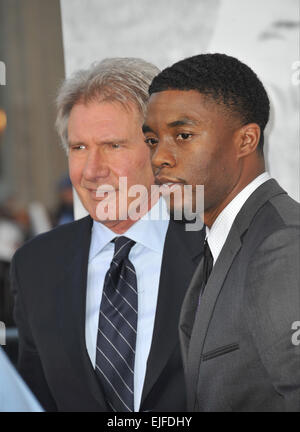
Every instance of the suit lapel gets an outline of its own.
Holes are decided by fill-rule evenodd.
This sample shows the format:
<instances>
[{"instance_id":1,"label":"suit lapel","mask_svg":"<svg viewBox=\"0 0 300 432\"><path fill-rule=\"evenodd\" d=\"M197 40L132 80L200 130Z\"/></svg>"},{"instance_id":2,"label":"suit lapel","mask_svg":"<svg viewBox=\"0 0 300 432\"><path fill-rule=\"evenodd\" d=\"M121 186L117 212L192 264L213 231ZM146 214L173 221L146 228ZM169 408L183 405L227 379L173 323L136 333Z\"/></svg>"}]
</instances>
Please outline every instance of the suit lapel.
<instances>
[{"instance_id":1,"label":"suit lapel","mask_svg":"<svg viewBox=\"0 0 300 432\"><path fill-rule=\"evenodd\" d=\"M188 406L194 408L198 377L198 372L206 334L210 319L212 315L215 304L224 281L233 261L241 246L239 232L234 228L230 234L230 241L225 244L215 265L207 284L199 305L196 308L196 313L195 320L192 332L187 355L187 387L192 390L188 392ZM200 280L194 280L194 284L198 284L202 279L202 271L203 263L201 263L201 269ZM195 285L190 288L192 292Z\"/></svg>"},{"instance_id":2,"label":"suit lapel","mask_svg":"<svg viewBox=\"0 0 300 432\"><path fill-rule=\"evenodd\" d=\"M60 297L58 301L59 308L58 315L60 318L60 326L61 336L65 349L66 353L70 360L70 364L76 369L76 374L81 381L86 381L94 396L100 405L100 410L106 410L106 406L102 392L93 367L86 349L85 333L86 292L89 249L90 245L92 220L89 216L80 221L77 229L72 240L72 244L68 245L68 250L66 253L72 254L72 258L67 262L64 263L64 276L58 284L57 291Z\"/></svg>"},{"instance_id":3,"label":"suit lapel","mask_svg":"<svg viewBox=\"0 0 300 432\"><path fill-rule=\"evenodd\" d=\"M186 375L188 392L188 404L189 410L194 410L199 374L199 369L206 335L215 304L222 287L227 274L234 260L242 245L242 238L244 233L248 228L255 215L264 204L274 196L285 193L279 186L275 180L271 179L263 184L249 197L236 218L214 267L205 289L199 305L199 288L202 282L202 277L203 259L200 263L192 280L183 304L180 320L180 338ZM191 316L195 318L193 328L191 333Z\"/></svg>"},{"instance_id":4,"label":"suit lapel","mask_svg":"<svg viewBox=\"0 0 300 432\"><path fill-rule=\"evenodd\" d=\"M183 299L189 282L196 268L199 258L202 253L203 237L203 231L193 232L185 231L185 225L171 220L166 237L162 262L157 306L151 347L148 359L141 404L142 405L149 392L157 380L168 361L178 342L178 326L179 314Z\"/></svg>"},{"instance_id":5,"label":"suit lapel","mask_svg":"<svg viewBox=\"0 0 300 432\"><path fill-rule=\"evenodd\" d=\"M197 309L199 305L199 294L201 285L203 268L203 256L192 278L187 292L182 305L179 322L180 322L179 331L179 335L181 346L184 367L186 368L187 364L187 358L190 341L194 323L195 316Z\"/></svg>"}]
</instances>

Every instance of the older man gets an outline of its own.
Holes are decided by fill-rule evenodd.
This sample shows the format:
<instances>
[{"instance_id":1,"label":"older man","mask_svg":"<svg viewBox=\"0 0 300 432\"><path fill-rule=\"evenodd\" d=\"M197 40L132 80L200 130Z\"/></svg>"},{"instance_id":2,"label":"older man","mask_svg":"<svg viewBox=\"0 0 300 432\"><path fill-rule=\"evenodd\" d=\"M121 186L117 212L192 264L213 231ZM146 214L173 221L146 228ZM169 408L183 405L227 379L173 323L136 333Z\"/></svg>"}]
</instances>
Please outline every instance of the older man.
<instances>
[{"instance_id":1,"label":"older man","mask_svg":"<svg viewBox=\"0 0 300 432\"><path fill-rule=\"evenodd\" d=\"M194 411L300 411L300 360L299 327L300 323L299 256L300 241L299 232L300 206L287 195L265 170L263 151L263 132L269 116L269 99L262 84L250 68L236 59L222 54L207 54L192 57L179 62L161 72L154 80L150 88L149 108L144 128L146 139L152 153L152 161L158 183L175 184L184 191L186 185L204 185L204 221L206 225L206 238L204 256L196 271L183 304L180 326L180 335L187 383L188 409ZM172 211L177 204L171 202Z\"/></svg>"},{"instance_id":2,"label":"older man","mask_svg":"<svg viewBox=\"0 0 300 432\"><path fill-rule=\"evenodd\" d=\"M16 300L15 315L20 335L20 367L21 373L47 410L74 411L185 411L184 381L177 332L180 307L187 287L201 254L201 233L186 233L183 224L169 221L162 201L155 202L151 198L150 190L153 180L149 149L145 144L141 128L148 96L148 86L158 70L152 65L141 60L140 59L108 59L84 71L80 71L63 84L58 97L57 127L68 154L70 178L89 216L58 228L36 238L18 251L13 259L12 274ZM132 192L136 184L141 189L141 200L132 218L130 211L135 203L135 196ZM159 220L153 220L159 209L164 213ZM105 212L109 206L112 213Z\"/></svg>"}]
</instances>

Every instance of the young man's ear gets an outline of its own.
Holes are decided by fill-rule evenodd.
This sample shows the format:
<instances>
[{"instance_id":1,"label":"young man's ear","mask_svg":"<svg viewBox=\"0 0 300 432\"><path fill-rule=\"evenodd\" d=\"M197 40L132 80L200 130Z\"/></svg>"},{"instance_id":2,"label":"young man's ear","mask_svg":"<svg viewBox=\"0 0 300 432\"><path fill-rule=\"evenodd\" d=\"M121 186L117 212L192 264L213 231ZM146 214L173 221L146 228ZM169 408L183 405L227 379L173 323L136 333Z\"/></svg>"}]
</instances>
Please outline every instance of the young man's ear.
<instances>
[{"instance_id":1,"label":"young man's ear","mask_svg":"<svg viewBox=\"0 0 300 432\"><path fill-rule=\"evenodd\" d=\"M250 123L238 129L237 144L237 154L238 158L244 157L256 151L259 143L261 133L259 125L255 123Z\"/></svg>"}]
</instances>

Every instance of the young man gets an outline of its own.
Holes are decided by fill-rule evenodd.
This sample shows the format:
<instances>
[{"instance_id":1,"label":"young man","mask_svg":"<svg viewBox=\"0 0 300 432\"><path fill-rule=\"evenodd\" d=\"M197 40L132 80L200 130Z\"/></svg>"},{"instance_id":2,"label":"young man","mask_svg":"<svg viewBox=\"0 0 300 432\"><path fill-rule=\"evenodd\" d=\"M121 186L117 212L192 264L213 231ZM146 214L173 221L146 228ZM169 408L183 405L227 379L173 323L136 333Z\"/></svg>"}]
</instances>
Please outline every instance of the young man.
<instances>
[{"instance_id":1,"label":"young man","mask_svg":"<svg viewBox=\"0 0 300 432\"><path fill-rule=\"evenodd\" d=\"M296 337L297 327L300 323L299 258L299 207L266 171L263 153L263 133L269 117L269 99L262 84L250 68L236 59L222 54L206 54L192 57L179 62L161 72L150 85L150 98L144 129L146 140L152 154L152 163L157 183L177 184L183 190L185 185L204 185L204 222L206 226L206 238L204 255L194 275L183 304L180 323L180 335L186 378L189 411L300 411L300 347ZM170 211L176 210L176 202L172 201Z\"/></svg>"}]
</instances>

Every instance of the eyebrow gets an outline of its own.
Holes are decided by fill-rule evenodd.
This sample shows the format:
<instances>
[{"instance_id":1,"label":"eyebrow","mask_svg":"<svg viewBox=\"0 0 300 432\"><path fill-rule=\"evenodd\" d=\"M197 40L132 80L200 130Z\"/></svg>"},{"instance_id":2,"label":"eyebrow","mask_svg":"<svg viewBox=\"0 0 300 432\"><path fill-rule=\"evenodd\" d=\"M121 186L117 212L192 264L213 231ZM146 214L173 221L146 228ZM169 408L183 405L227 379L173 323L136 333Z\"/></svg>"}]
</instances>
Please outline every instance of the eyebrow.
<instances>
[{"instance_id":1,"label":"eyebrow","mask_svg":"<svg viewBox=\"0 0 300 432\"><path fill-rule=\"evenodd\" d=\"M151 132L155 133L154 132L147 124L143 124L142 129L143 133Z\"/></svg>"},{"instance_id":2,"label":"eyebrow","mask_svg":"<svg viewBox=\"0 0 300 432\"><path fill-rule=\"evenodd\" d=\"M75 141L71 141L69 140L67 141L68 147L69 147L81 145L82 145L85 143L78 141L79 142Z\"/></svg>"},{"instance_id":3,"label":"eyebrow","mask_svg":"<svg viewBox=\"0 0 300 432\"><path fill-rule=\"evenodd\" d=\"M201 121L197 120L193 120L189 118L184 118L168 123L167 126L169 127L173 127L189 125L198 125L202 123Z\"/></svg>"},{"instance_id":4,"label":"eyebrow","mask_svg":"<svg viewBox=\"0 0 300 432\"><path fill-rule=\"evenodd\" d=\"M202 124L202 121L198 120L194 120L189 118L184 118L168 123L167 126L173 128L180 126L191 125L191 126L200 125ZM145 124L142 127L143 134L144 133L150 132L154 133L154 131L149 125Z\"/></svg>"},{"instance_id":5,"label":"eyebrow","mask_svg":"<svg viewBox=\"0 0 300 432\"><path fill-rule=\"evenodd\" d=\"M104 139L97 142L98 145L120 144L124 144L129 141L126 139L115 139L111 138L113 139ZM81 141L75 141L73 142L68 140L68 146L70 147L72 146L85 145L85 143Z\"/></svg>"}]
</instances>

